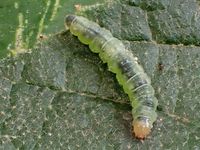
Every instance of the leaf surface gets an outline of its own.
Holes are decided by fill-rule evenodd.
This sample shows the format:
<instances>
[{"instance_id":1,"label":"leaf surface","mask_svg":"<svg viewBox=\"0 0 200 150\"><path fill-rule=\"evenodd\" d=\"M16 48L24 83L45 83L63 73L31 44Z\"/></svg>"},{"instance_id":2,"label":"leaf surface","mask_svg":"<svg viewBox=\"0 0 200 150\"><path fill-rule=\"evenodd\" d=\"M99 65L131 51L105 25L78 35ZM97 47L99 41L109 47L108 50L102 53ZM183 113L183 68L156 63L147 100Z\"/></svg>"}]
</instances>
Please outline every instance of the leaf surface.
<instances>
[{"instance_id":1,"label":"leaf surface","mask_svg":"<svg viewBox=\"0 0 200 150\"><path fill-rule=\"evenodd\" d=\"M187 0L181 1L177 0L175 4L171 1L168 3L143 0L145 1L124 1L120 2L116 1L110 1L100 5L95 5L84 7L79 13L97 22L102 26L112 31L113 35L123 41L127 48L132 51L151 78L153 87L155 88L156 96L159 100L158 117L151 134L147 139L142 142L134 138L131 133L131 124L132 120L130 103L127 96L117 82L115 75L107 70L107 65L102 63L98 55L91 52L87 46L80 43L77 38L71 35L68 31L64 31L43 40L33 48L31 52L22 54L15 58L5 58L0 61L0 139L0 149L124 149L200 149L200 105L199 96L200 92L199 88L200 84L199 74L200 70L200 49L197 42L189 37L185 37L186 33L193 31L198 34L198 29L192 24L190 30L182 24L189 24L191 20L180 19L178 22L172 21L177 19L173 14L175 10L179 10L198 18L199 10L189 9L188 7L194 8L199 7L196 1L189 5ZM171 19L159 19L160 16L159 11L163 11L171 15ZM180 30L175 30L172 28L165 29L165 27L174 26L175 23L181 26ZM171 37L166 31L178 35L175 39L168 42ZM163 27L163 30L159 30L159 27ZM190 45L182 45L186 43Z\"/></svg>"}]
</instances>

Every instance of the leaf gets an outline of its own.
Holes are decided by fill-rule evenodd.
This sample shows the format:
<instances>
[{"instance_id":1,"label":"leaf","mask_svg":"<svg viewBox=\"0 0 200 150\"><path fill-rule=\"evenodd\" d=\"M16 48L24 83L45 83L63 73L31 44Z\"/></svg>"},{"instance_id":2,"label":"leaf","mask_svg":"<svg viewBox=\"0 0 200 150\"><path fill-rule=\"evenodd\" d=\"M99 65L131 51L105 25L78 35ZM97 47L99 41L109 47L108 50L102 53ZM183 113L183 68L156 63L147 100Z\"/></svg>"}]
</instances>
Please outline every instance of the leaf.
<instances>
[{"instance_id":1,"label":"leaf","mask_svg":"<svg viewBox=\"0 0 200 150\"><path fill-rule=\"evenodd\" d=\"M139 61L152 80L152 84L156 91L156 95L159 100L158 117L150 136L142 142L134 138L131 133L131 124L132 120L130 103L127 96L117 82L115 75L107 70L107 65L102 63L98 56L90 51L88 46L81 44L76 37L72 36L68 31L56 34L41 42L29 53L22 54L15 58L7 58L0 61L0 82L1 86L0 91L0 148L3 149L200 149L200 115L199 86L200 58L198 42L194 43L195 40L185 37L186 33L190 33L194 31L198 32L198 29L193 24L190 29L186 26L181 26L191 22L187 20L181 19L175 23L181 25L180 31L172 28L157 30L164 23L167 27L174 24L176 19L173 13L175 9L185 11L198 18L198 12L187 8L186 6L194 8L199 5L195 2L188 6L187 1L181 1L177 0L175 4L169 6L162 1L143 1L130 1L114 2L110 1L104 4L84 7L80 13L97 22L101 25L111 30L115 36L121 39L129 50L130 50L137 56ZM170 14L172 22L167 19L163 20L158 19L160 15L159 10ZM179 35L175 39L168 42L172 34ZM184 45L185 41L190 45ZM171 34L166 34L166 31Z\"/></svg>"},{"instance_id":2,"label":"leaf","mask_svg":"<svg viewBox=\"0 0 200 150\"><path fill-rule=\"evenodd\" d=\"M72 0L49 0L33 1L27 2L27 0L8 0L4 1L2 0L0 4L0 21L1 19L0 26L0 59L6 57L10 52L19 53L24 52L28 49L33 47L35 45L36 41L41 39L45 37L47 33L54 33L59 32L63 25L63 15L67 13L72 13L76 10L74 6L84 4L92 4L98 2L103 2L103 0L89 0L85 1L81 0L76 0L76 3ZM59 22L59 24L56 23Z\"/></svg>"}]
</instances>

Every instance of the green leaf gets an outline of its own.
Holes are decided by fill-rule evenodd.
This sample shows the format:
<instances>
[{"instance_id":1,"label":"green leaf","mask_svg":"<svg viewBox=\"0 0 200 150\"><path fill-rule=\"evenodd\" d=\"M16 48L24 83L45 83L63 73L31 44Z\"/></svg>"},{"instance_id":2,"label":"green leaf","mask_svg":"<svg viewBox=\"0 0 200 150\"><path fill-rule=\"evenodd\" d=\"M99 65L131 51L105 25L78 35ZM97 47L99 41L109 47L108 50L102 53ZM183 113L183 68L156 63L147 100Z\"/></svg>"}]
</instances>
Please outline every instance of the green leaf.
<instances>
[{"instance_id":1,"label":"green leaf","mask_svg":"<svg viewBox=\"0 0 200 150\"><path fill-rule=\"evenodd\" d=\"M0 60L8 55L10 51L16 53L23 52L30 48L32 48L39 39L46 36L45 34L50 33L54 33L59 32L63 25L64 15L68 13L72 13L76 10L75 7L77 5L83 5L92 4L98 2L102 2L105 0L76 0L76 2L73 0L42 0L36 1L18 0L1 0L0 7Z\"/></svg>"},{"instance_id":2,"label":"green leaf","mask_svg":"<svg viewBox=\"0 0 200 150\"><path fill-rule=\"evenodd\" d=\"M21 54L14 58L4 58L0 62L0 149L124 149L200 149L200 103L199 98L200 92L199 88L200 84L199 74L200 70L200 49L194 39L198 42L198 37L191 36L193 32L198 33L198 28L194 25L198 24L198 11L191 8L198 8L198 3L194 1L191 5L186 1L177 0L176 3L161 1L138 1L113 1L109 1L102 4L82 7L79 13L97 22L101 25L112 31L113 35L122 40L128 49L132 51L152 80L152 84L156 91L156 96L159 100L158 117L150 136L142 142L134 138L131 132L131 124L132 120L130 103L127 96L117 82L115 75L107 70L107 65L102 63L98 55L91 52L87 46L80 43L78 39L70 34L69 31L64 31L43 40L33 48L30 53ZM193 16L197 18L192 20L193 24L188 28L191 20L177 19L176 12L185 12L184 18ZM163 19L160 16L160 11L170 14L171 19L167 18ZM178 35L171 41L171 35ZM172 28L180 25L181 29L176 29ZM59 30L65 30L64 25ZM63 24L63 18L59 24ZM191 37L186 37L187 33ZM190 45L182 45L186 43Z\"/></svg>"}]
</instances>

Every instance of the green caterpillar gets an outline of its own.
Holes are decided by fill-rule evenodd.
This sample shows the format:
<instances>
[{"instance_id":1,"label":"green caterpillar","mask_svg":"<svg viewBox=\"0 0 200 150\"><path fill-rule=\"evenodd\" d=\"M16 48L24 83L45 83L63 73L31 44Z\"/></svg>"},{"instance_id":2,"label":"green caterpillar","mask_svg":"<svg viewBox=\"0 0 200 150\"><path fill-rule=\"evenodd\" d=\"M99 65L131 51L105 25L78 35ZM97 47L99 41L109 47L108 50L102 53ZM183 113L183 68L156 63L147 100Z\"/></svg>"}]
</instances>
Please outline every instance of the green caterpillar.
<instances>
[{"instance_id":1,"label":"green caterpillar","mask_svg":"<svg viewBox=\"0 0 200 150\"><path fill-rule=\"evenodd\" d=\"M124 90L128 95L130 99L132 107L133 107L132 111L133 119L134 117L133 124L133 131L136 137L142 139L146 137L150 132L154 122L155 122L157 117L156 110L158 101L154 95L154 90L152 86L151 87L151 82L147 75L144 71L142 67L138 64L137 59L130 51L126 50L122 42L116 38L112 36L111 32L105 29L100 27L97 23L90 21L84 17L72 15L68 15L65 19L65 23L68 30L69 29L72 34L78 37L81 42L88 45L92 52L98 53L103 62L108 64L108 69L112 72L116 74L116 77L120 85L122 85Z\"/></svg>"}]
</instances>

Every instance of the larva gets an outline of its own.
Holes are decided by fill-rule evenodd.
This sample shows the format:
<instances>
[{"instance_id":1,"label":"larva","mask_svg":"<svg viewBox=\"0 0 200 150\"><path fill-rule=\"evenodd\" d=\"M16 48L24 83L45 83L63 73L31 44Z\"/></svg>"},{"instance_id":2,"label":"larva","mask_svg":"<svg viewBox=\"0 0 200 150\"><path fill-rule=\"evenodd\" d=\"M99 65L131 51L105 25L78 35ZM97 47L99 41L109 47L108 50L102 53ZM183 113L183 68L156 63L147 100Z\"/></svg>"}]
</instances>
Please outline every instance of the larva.
<instances>
[{"instance_id":1,"label":"larva","mask_svg":"<svg viewBox=\"0 0 200 150\"><path fill-rule=\"evenodd\" d=\"M133 119L133 131L136 137L142 139L146 137L150 132L157 117L156 110L158 101L154 95L154 90L152 86L151 87L151 82L147 75L144 71L142 67L137 63L137 60L130 51L126 50L122 42L116 38L112 36L111 32L105 29L100 27L97 23L90 21L84 17L73 15L68 15L65 19L65 24L72 34L78 37L81 42L88 45L92 52L98 53L103 62L108 64L108 69L112 72L116 74L116 77L120 85L122 85L124 90L128 95L132 106L133 107L132 111Z\"/></svg>"}]
</instances>

